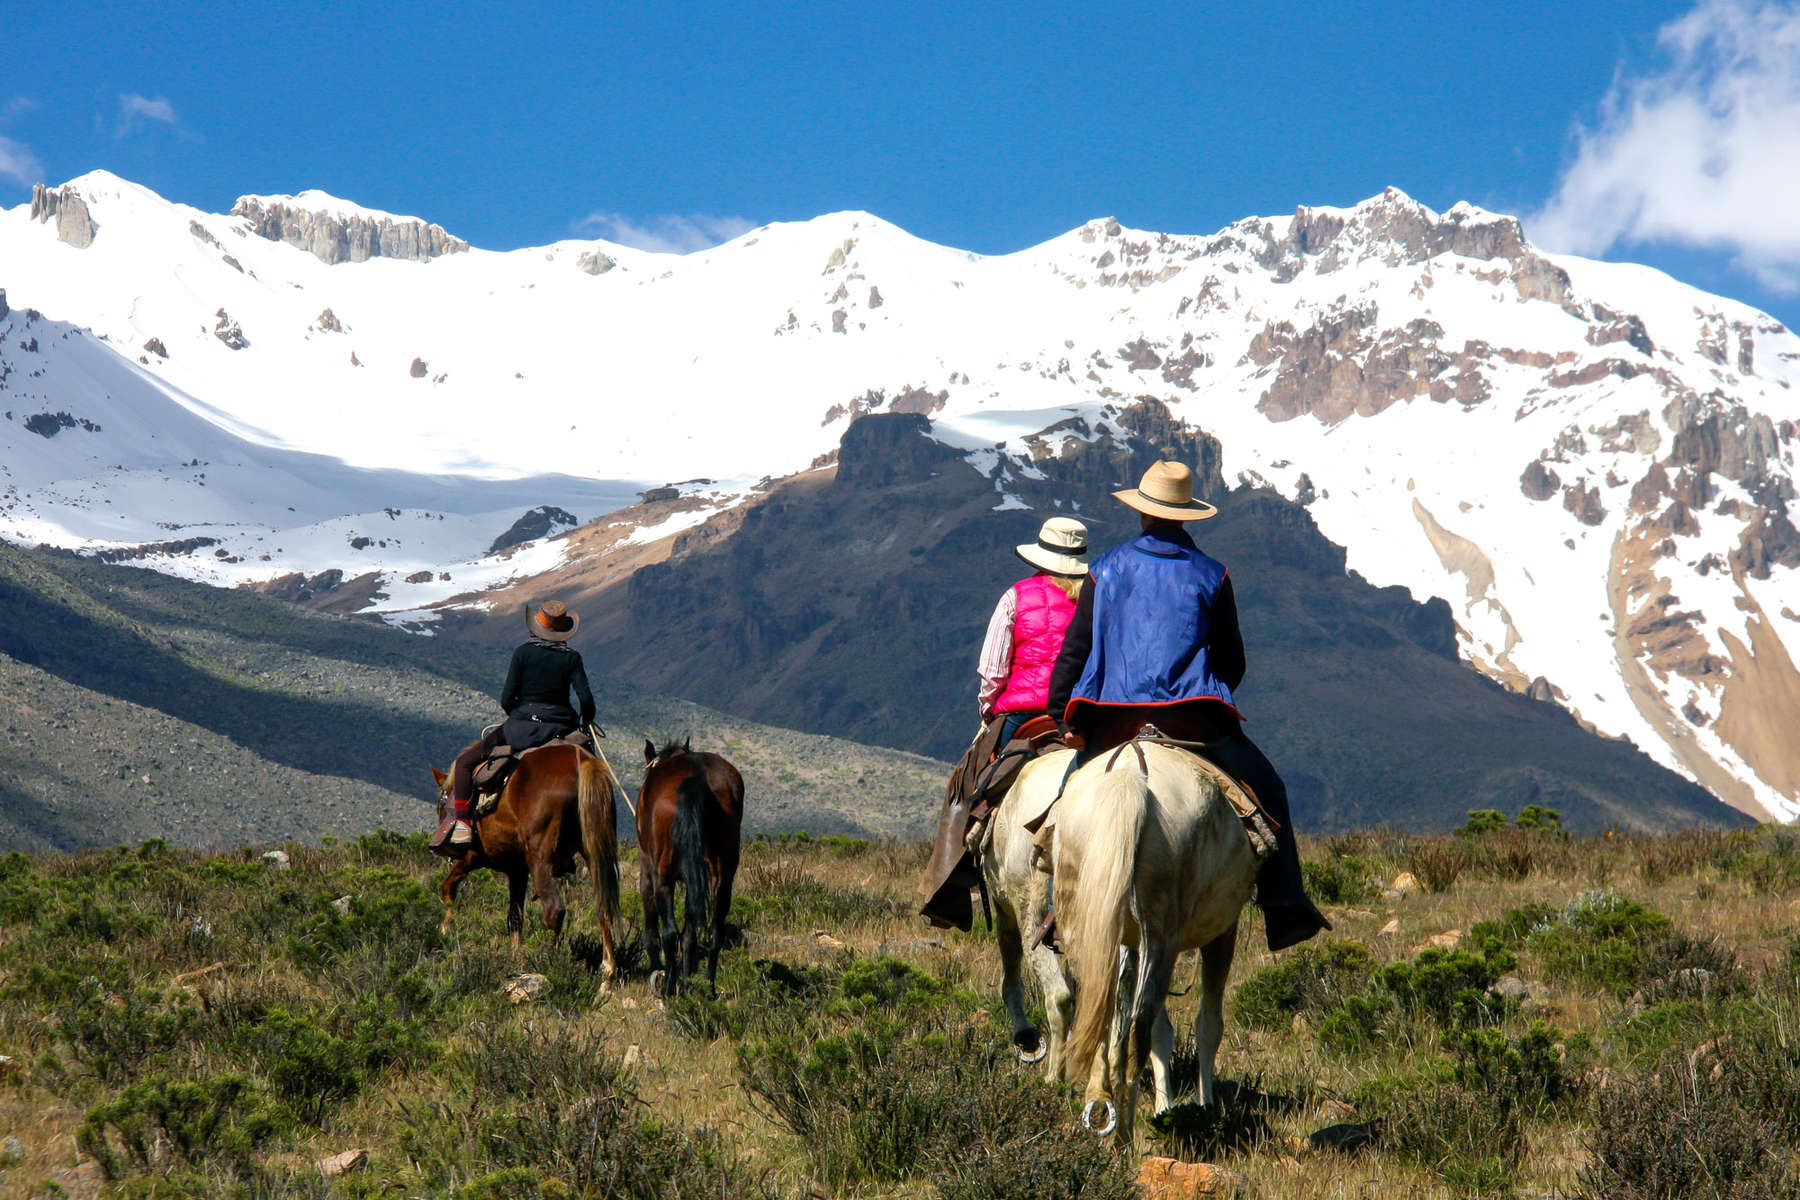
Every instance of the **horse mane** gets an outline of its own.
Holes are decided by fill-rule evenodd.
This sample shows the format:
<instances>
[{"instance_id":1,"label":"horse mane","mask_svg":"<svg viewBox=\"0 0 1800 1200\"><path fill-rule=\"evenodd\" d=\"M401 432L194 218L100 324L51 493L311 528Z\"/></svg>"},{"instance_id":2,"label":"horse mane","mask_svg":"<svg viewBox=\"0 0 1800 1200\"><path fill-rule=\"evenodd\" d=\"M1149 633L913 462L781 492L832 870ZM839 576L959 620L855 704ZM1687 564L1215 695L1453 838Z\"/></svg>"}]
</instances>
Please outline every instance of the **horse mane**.
<instances>
[{"instance_id":1,"label":"horse mane","mask_svg":"<svg viewBox=\"0 0 1800 1200\"><path fill-rule=\"evenodd\" d=\"M680 739L671 737L666 740L657 752L657 759L662 760L671 759L679 755L692 752L687 749L686 739Z\"/></svg>"}]
</instances>

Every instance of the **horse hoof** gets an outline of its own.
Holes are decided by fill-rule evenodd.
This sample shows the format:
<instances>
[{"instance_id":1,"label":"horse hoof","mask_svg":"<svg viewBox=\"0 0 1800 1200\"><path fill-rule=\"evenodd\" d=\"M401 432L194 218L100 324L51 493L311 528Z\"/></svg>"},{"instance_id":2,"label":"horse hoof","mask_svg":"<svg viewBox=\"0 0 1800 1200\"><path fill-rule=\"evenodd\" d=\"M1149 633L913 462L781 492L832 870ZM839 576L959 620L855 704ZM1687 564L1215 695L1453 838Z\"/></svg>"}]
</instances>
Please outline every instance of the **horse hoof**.
<instances>
[{"instance_id":1,"label":"horse hoof","mask_svg":"<svg viewBox=\"0 0 1800 1200\"><path fill-rule=\"evenodd\" d=\"M1047 1053L1047 1042L1036 1029L1025 1029L1014 1033L1014 1042L1019 1060L1025 1064L1034 1064L1043 1060Z\"/></svg>"},{"instance_id":2,"label":"horse hoof","mask_svg":"<svg viewBox=\"0 0 1800 1200\"><path fill-rule=\"evenodd\" d=\"M1112 1134L1117 1126L1117 1113L1111 1101L1105 1100L1091 1100L1085 1105L1082 1114L1082 1121L1084 1128L1098 1136L1104 1137ZM1097 1127L1094 1122L1095 1111L1098 1106L1104 1109L1104 1124Z\"/></svg>"}]
</instances>

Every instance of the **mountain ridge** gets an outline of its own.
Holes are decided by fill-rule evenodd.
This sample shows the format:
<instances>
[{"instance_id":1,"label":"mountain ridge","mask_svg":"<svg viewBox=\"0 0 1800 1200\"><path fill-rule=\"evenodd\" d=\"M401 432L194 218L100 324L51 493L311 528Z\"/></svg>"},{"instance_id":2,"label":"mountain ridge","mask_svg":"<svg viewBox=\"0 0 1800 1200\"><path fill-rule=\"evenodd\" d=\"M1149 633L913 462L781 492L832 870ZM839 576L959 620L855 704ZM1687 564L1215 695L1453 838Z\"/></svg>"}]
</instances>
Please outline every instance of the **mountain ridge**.
<instances>
[{"instance_id":1,"label":"mountain ridge","mask_svg":"<svg viewBox=\"0 0 1800 1200\"><path fill-rule=\"evenodd\" d=\"M1626 738L1756 816L1800 814L1800 759L1773 732L1800 720L1791 649L1800 612L1800 538L1791 519L1800 339L1765 315L1644 269L1537 252L1516 219L1462 204L1438 214L1394 189L1349 208L1300 206L1291 216L1246 218L1205 236L1153 234L1101 218L1013 255L983 256L932 245L864 213L765 227L697 256L654 256L600 242L331 264L244 225L94 179L77 183L98 232L79 250L18 208L0 215L16 301L95 334L93 356L122 358L128 386L271 444L464 477L562 473L610 482L572 503L541 492L514 510L462 514L463 530L365 490L350 511L285 526L280 504L262 524L180 521L215 544L144 560L221 582L265 584L279 574L343 585L342 603L420 631L567 564L573 537L539 539L499 561L482 554L525 510L548 503L611 529L604 555L689 537L714 515L756 503L778 481L829 461L849 424L869 413L912 411L989 479L998 506L1053 511L1026 486L1044 463L1111 431L1124 408L1149 396L1220 442L1224 484L1268 489L1303 506L1360 575L1451 606L1461 658L1512 689L1550 695L1591 727ZM46 483L19 492L38 517L28 538L103 550L181 541L153 528L97 539ZM56 435L100 463L109 435L71 424ZM187 508L213 478L164 486L159 502ZM95 504L118 487L78 461ZM70 362L66 394L81 395L94 364ZM63 369L27 361L7 334L15 375ZM72 402L36 415L101 424ZM0 424L10 462L24 433ZM218 457L248 453L224 438Z\"/></svg>"}]
</instances>

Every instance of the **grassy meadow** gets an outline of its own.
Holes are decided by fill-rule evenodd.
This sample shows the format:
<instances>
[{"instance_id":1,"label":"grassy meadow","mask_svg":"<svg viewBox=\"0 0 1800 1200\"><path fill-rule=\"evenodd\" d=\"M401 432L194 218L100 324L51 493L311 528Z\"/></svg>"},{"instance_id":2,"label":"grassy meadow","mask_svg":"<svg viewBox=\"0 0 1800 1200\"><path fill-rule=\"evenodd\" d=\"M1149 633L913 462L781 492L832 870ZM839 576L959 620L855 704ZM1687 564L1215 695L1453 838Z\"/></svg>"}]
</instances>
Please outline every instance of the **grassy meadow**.
<instances>
[{"instance_id":1,"label":"grassy meadow","mask_svg":"<svg viewBox=\"0 0 1800 1200\"><path fill-rule=\"evenodd\" d=\"M1139 1144L1122 1154L1078 1130L1076 1100L1012 1058L990 938L932 931L912 914L925 845L794 836L748 844L732 917L743 935L722 957L718 992L657 1004L644 981L633 858L625 861L629 979L599 996L592 914L574 880L563 884L573 915L559 946L537 924L521 953L506 947L500 878L472 878L450 935L439 934L441 867L412 835L284 848L285 866L255 848L209 855L160 845L0 861L0 1196L693 1197L913 1196L976 1200L1130 1197L1145 1154L1219 1164L1226 1188L1267 1198L1462 1197L1793 1197L1800 1189L1800 835L1782 830L1579 837L1487 818L1460 835L1349 834L1310 843L1307 873L1336 930L1298 950L1268 956L1253 912L1243 925L1220 1061L1222 1105L1139 1122ZM504 989L522 973L545 977L541 995L515 1004ZM367 1161L330 1177L319 1161L363 1149ZM1192 1021L1194 996L1171 1000L1180 1039ZM1192 1090L1193 1058L1178 1045L1179 1085Z\"/></svg>"}]
</instances>

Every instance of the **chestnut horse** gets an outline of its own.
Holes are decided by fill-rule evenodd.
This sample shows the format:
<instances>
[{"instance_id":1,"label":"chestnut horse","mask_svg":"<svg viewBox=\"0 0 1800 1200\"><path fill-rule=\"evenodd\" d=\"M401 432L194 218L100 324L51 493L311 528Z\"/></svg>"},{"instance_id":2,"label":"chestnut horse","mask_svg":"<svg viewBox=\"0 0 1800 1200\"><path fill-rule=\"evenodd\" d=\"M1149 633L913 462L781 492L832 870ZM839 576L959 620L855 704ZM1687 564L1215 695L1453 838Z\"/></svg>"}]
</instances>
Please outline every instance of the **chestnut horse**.
<instances>
[{"instance_id":1,"label":"chestnut horse","mask_svg":"<svg viewBox=\"0 0 1800 1200\"><path fill-rule=\"evenodd\" d=\"M509 886L507 926L514 949L521 946L526 887L529 881L542 904L545 924L559 939L565 909L554 878L574 874L576 854L585 859L591 877L602 943L602 988L609 984L616 969L612 927L618 911L619 892L613 798L616 779L606 761L570 744L549 744L525 752L506 781L495 809L476 823L476 841L455 859L439 890L444 903L443 932L450 931L452 906L460 883L471 871L490 868L506 875ZM439 786L439 820L447 814L449 776L433 765L432 772Z\"/></svg>"},{"instance_id":2,"label":"chestnut horse","mask_svg":"<svg viewBox=\"0 0 1800 1200\"><path fill-rule=\"evenodd\" d=\"M744 790L740 772L720 755L692 752L690 744L669 742L659 751L648 739L644 746L646 766L636 812L640 868L639 884L645 916L645 944L656 992L675 995L698 967L700 929L709 925L707 982L716 986L717 964L739 859ZM685 921L676 924L673 889L679 882L685 889Z\"/></svg>"}]
</instances>

